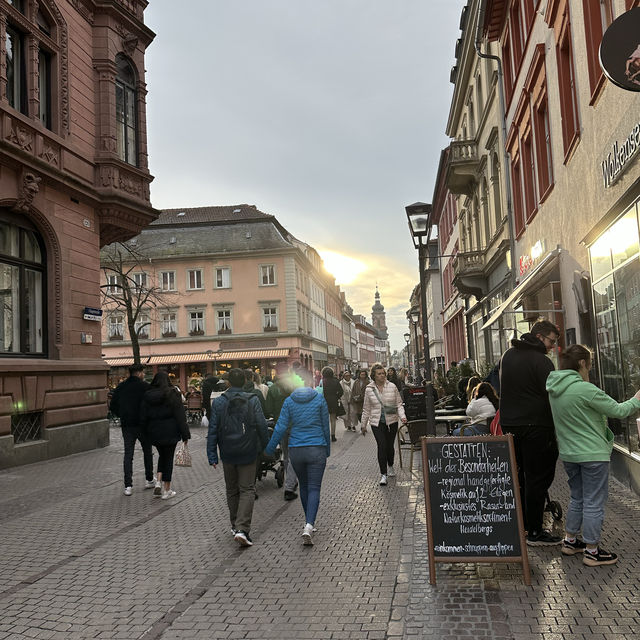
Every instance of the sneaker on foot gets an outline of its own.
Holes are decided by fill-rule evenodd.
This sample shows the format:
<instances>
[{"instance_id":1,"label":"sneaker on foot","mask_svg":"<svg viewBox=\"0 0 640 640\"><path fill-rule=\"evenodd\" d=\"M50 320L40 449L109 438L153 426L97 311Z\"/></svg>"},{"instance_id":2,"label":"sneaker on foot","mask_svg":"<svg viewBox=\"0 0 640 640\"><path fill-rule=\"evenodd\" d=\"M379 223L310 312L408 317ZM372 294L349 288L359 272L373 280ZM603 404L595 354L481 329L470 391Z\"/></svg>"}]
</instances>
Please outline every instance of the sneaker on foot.
<instances>
[{"instance_id":1,"label":"sneaker on foot","mask_svg":"<svg viewBox=\"0 0 640 640\"><path fill-rule=\"evenodd\" d=\"M171 490L165 491L162 493L161 498L164 500L170 499L176 496L176 491L169 489Z\"/></svg>"},{"instance_id":2,"label":"sneaker on foot","mask_svg":"<svg viewBox=\"0 0 640 640\"><path fill-rule=\"evenodd\" d=\"M129 487L125 487L124 491L124 495L127 496L131 496L132 494L132 487L128 486Z\"/></svg>"},{"instance_id":3,"label":"sneaker on foot","mask_svg":"<svg viewBox=\"0 0 640 640\"><path fill-rule=\"evenodd\" d=\"M379 483L381 486L385 486L388 484L387 481L387 475L383 474L382 473Z\"/></svg>"},{"instance_id":4,"label":"sneaker on foot","mask_svg":"<svg viewBox=\"0 0 640 640\"><path fill-rule=\"evenodd\" d=\"M336 436L334 435L331 436L331 441L334 442L338 441L337 440Z\"/></svg>"},{"instance_id":5,"label":"sneaker on foot","mask_svg":"<svg viewBox=\"0 0 640 640\"><path fill-rule=\"evenodd\" d=\"M552 535L548 530L542 530L540 531L532 531L527 537L526 542L528 546L551 546L561 544L563 539L562 537Z\"/></svg>"},{"instance_id":6,"label":"sneaker on foot","mask_svg":"<svg viewBox=\"0 0 640 640\"><path fill-rule=\"evenodd\" d=\"M303 540L303 544L306 546L310 546L314 545L312 537L315 530L312 524L306 523L302 534Z\"/></svg>"},{"instance_id":7,"label":"sneaker on foot","mask_svg":"<svg viewBox=\"0 0 640 640\"><path fill-rule=\"evenodd\" d=\"M244 547L248 547L253 545L253 544L248 534L242 531L237 531L234 537L235 541L239 543L240 546Z\"/></svg>"},{"instance_id":8,"label":"sneaker on foot","mask_svg":"<svg viewBox=\"0 0 640 640\"><path fill-rule=\"evenodd\" d=\"M161 483L157 482L156 483L153 490L153 496L154 498L158 498L162 496L162 488Z\"/></svg>"},{"instance_id":9,"label":"sneaker on foot","mask_svg":"<svg viewBox=\"0 0 640 640\"><path fill-rule=\"evenodd\" d=\"M583 564L589 566L609 565L617 563L618 558L617 554L606 551L599 547L595 553L585 549L583 557Z\"/></svg>"},{"instance_id":10,"label":"sneaker on foot","mask_svg":"<svg viewBox=\"0 0 640 640\"><path fill-rule=\"evenodd\" d=\"M561 551L565 555L574 555L580 553L584 551L586 547L586 543L580 539L576 538L574 542L571 542L565 538L563 539Z\"/></svg>"},{"instance_id":11,"label":"sneaker on foot","mask_svg":"<svg viewBox=\"0 0 640 640\"><path fill-rule=\"evenodd\" d=\"M154 488L157 484L157 480L155 477L150 480L146 480L145 483L144 487L145 489Z\"/></svg>"},{"instance_id":12,"label":"sneaker on foot","mask_svg":"<svg viewBox=\"0 0 640 640\"><path fill-rule=\"evenodd\" d=\"M299 495L293 491L285 490L284 493L284 500L286 501L290 501L296 499Z\"/></svg>"},{"instance_id":13,"label":"sneaker on foot","mask_svg":"<svg viewBox=\"0 0 640 640\"><path fill-rule=\"evenodd\" d=\"M235 540L235 537L238 532L233 526L231 529L231 533Z\"/></svg>"},{"instance_id":14,"label":"sneaker on foot","mask_svg":"<svg viewBox=\"0 0 640 640\"><path fill-rule=\"evenodd\" d=\"M388 468L387 473L386 475L389 477L395 477L396 475L396 473L393 466L391 464Z\"/></svg>"}]
</instances>

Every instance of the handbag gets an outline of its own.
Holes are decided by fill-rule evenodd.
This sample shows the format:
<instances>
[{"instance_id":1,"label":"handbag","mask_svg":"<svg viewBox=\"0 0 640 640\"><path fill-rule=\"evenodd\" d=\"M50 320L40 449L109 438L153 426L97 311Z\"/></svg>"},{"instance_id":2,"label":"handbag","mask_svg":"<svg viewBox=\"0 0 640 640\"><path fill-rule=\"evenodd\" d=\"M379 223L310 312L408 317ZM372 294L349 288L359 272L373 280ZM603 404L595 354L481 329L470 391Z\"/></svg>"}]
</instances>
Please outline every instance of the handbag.
<instances>
[{"instance_id":1,"label":"handbag","mask_svg":"<svg viewBox=\"0 0 640 640\"><path fill-rule=\"evenodd\" d=\"M346 411L344 407L340 398L338 398L337 401L337 407L336 416L339 417L346 415Z\"/></svg>"},{"instance_id":2,"label":"handbag","mask_svg":"<svg viewBox=\"0 0 640 640\"><path fill-rule=\"evenodd\" d=\"M201 427L206 428L210 427L209 426L209 421L206 414L203 414L201 420Z\"/></svg>"},{"instance_id":3,"label":"handbag","mask_svg":"<svg viewBox=\"0 0 640 640\"><path fill-rule=\"evenodd\" d=\"M192 466L192 457L190 452L188 448L188 442L181 441L178 447L176 452L174 464L177 466L190 467Z\"/></svg>"}]
</instances>

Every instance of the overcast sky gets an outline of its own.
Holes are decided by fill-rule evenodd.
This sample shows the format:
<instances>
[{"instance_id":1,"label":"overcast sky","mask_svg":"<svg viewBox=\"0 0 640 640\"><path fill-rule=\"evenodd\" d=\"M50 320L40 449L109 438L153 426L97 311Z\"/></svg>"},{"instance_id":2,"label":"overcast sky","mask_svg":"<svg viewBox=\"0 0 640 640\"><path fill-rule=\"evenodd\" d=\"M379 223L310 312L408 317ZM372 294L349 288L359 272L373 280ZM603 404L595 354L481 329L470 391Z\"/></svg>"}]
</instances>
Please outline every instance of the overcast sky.
<instances>
[{"instance_id":1,"label":"overcast sky","mask_svg":"<svg viewBox=\"0 0 640 640\"><path fill-rule=\"evenodd\" d=\"M370 317L377 281L386 310L392 350L403 348L409 295L418 278L417 259L409 236L404 206L417 201L431 202L440 151L448 143L444 133L452 91L449 78L463 0L187 0L151 0L145 14L147 25L158 34L146 53L148 134L153 206L158 209L247 203L275 216L289 231L321 252L328 250L360 260L360 272L353 283L342 286L354 311Z\"/></svg>"}]
</instances>

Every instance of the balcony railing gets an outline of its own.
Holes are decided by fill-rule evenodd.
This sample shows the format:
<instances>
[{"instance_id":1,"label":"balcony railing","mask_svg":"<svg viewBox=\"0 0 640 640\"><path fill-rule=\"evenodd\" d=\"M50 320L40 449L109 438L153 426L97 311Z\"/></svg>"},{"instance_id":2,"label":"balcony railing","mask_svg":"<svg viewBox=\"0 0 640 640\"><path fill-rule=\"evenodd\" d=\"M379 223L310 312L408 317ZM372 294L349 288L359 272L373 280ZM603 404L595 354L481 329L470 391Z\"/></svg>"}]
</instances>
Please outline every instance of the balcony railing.
<instances>
[{"instance_id":1,"label":"balcony railing","mask_svg":"<svg viewBox=\"0 0 640 640\"><path fill-rule=\"evenodd\" d=\"M453 261L453 267L455 276L463 277L470 276L483 276L484 272L485 250L476 250L478 251L463 252L457 254Z\"/></svg>"},{"instance_id":2,"label":"balcony railing","mask_svg":"<svg viewBox=\"0 0 640 640\"><path fill-rule=\"evenodd\" d=\"M451 141L446 179L446 183L451 193L458 195L464 194L471 195L472 185L475 181L475 176L479 167L479 161L480 161L477 143L473 140Z\"/></svg>"}]
</instances>

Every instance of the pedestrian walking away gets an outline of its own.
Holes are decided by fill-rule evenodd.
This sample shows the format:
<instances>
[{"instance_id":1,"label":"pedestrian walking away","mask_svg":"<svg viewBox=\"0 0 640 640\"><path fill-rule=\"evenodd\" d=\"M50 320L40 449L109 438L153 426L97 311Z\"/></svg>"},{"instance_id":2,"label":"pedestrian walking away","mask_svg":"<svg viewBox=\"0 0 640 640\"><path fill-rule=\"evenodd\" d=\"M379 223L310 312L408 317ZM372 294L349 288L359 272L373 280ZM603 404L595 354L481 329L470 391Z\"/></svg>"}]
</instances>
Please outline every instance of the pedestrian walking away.
<instances>
[{"instance_id":1,"label":"pedestrian walking away","mask_svg":"<svg viewBox=\"0 0 640 640\"><path fill-rule=\"evenodd\" d=\"M230 388L213 400L207 438L207 456L210 465L216 468L219 462L218 449L222 461L232 535L241 547L253 546L250 534L255 497L256 467L259 455L266 445L268 440L267 424L258 398L255 394L242 391L245 384L245 373L242 369L234 368L229 371Z\"/></svg>"},{"instance_id":2,"label":"pedestrian walking away","mask_svg":"<svg viewBox=\"0 0 640 640\"><path fill-rule=\"evenodd\" d=\"M356 431L357 415L357 411L352 399L352 391L355 383L351 376L351 372L347 370L343 372L343 376L340 382L343 392L341 400L345 411L343 418L345 429L354 432Z\"/></svg>"},{"instance_id":3,"label":"pedestrian walking away","mask_svg":"<svg viewBox=\"0 0 640 640\"><path fill-rule=\"evenodd\" d=\"M560 458L563 462L568 478L570 497L565 526L566 531L562 546L562 553L568 555L583 554L583 563L588 566L610 565L617 562L617 554L604 550L600 545L605 506L608 496L609 465L613 446L614 435L607 425L606 417L622 419L640 410L640 390L628 401L619 403L589 381L592 353L582 345L570 345L560 356L560 370L551 372L547 378L546 387L554 420ZM583 535L582 540L577 537L581 530Z\"/></svg>"},{"instance_id":4,"label":"pedestrian walking away","mask_svg":"<svg viewBox=\"0 0 640 640\"><path fill-rule=\"evenodd\" d=\"M268 391L266 401L266 415L277 422L284 402L296 386L300 386L301 381L296 375L294 380L294 377L290 371L286 362L281 362L276 365L276 377L273 384ZM283 462L285 470L284 487L284 500L293 500L299 496L296 492L298 484L297 478L289 457L288 448L288 443L289 435L287 431L283 436L281 442L281 446L284 458Z\"/></svg>"},{"instance_id":5,"label":"pedestrian walking away","mask_svg":"<svg viewBox=\"0 0 640 640\"><path fill-rule=\"evenodd\" d=\"M153 473L153 455L151 443L141 428L140 421L140 409L143 397L150 386L144 379L144 365L134 363L129 369L129 377L118 385L113 394L110 405L110 411L120 419L124 448L123 470L124 474L124 495L131 496L133 491L133 461L136 439L140 442L142 448L145 472L145 488L155 488L157 481Z\"/></svg>"},{"instance_id":6,"label":"pedestrian walking away","mask_svg":"<svg viewBox=\"0 0 640 640\"><path fill-rule=\"evenodd\" d=\"M340 383L334 375L334 370L330 367L324 367L322 371L322 392L328 408L330 420L331 441L336 442L336 425L338 409L338 400L343 396L343 389Z\"/></svg>"},{"instance_id":7,"label":"pedestrian walking away","mask_svg":"<svg viewBox=\"0 0 640 640\"><path fill-rule=\"evenodd\" d=\"M299 481L299 493L305 516L305 523L302 534L304 545L313 545L313 535L315 531L315 524L320 502L321 485L327 458L330 454L331 442L329 420L329 411L325 399L312 388L307 386L295 389L284 402L272 436L267 446L265 453L272 455L285 432L289 429L289 456Z\"/></svg>"},{"instance_id":8,"label":"pedestrian walking away","mask_svg":"<svg viewBox=\"0 0 640 640\"><path fill-rule=\"evenodd\" d=\"M535 323L529 332L511 341L512 347L503 354L500 364L500 422L503 432L513 434L524 514L524 526L528 533L527 544L533 546L555 545L562 543L562 538L543 529L544 506L548 490L553 481L558 453L551 410L546 385L547 377L555 368L552 361L547 355L556 344L560 334L559 329L549 321L543 320Z\"/></svg>"},{"instance_id":9,"label":"pedestrian walking away","mask_svg":"<svg viewBox=\"0 0 640 640\"><path fill-rule=\"evenodd\" d=\"M168 374L161 370L154 377L150 387L146 392L143 398L140 414L142 428L158 451L157 484L154 488L153 496L166 500L175 497L176 493L171 487L175 451L177 443L181 440L186 443L191 436L187 425L186 416L180 393L170 381Z\"/></svg>"},{"instance_id":10,"label":"pedestrian walking away","mask_svg":"<svg viewBox=\"0 0 640 640\"><path fill-rule=\"evenodd\" d=\"M371 368L372 380L367 386L365 390L362 415L362 429L366 431L366 427L370 422L377 445L377 456L381 475L379 483L382 487L387 485L388 477L396 476L394 468L395 442L399 419L406 424L406 418L402 398L396 385L387 380L385 368L382 364L377 363Z\"/></svg>"},{"instance_id":11,"label":"pedestrian walking away","mask_svg":"<svg viewBox=\"0 0 640 640\"><path fill-rule=\"evenodd\" d=\"M367 369L360 369L357 374L357 376L352 389L351 400L355 408L357 420L361 425L361 432L364 436L367 432L366 428L362 428L362 424L361 424L365 390L370 381Z\"/></svg>"}]
</instances>

